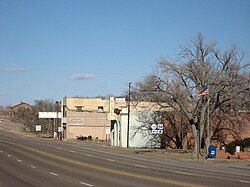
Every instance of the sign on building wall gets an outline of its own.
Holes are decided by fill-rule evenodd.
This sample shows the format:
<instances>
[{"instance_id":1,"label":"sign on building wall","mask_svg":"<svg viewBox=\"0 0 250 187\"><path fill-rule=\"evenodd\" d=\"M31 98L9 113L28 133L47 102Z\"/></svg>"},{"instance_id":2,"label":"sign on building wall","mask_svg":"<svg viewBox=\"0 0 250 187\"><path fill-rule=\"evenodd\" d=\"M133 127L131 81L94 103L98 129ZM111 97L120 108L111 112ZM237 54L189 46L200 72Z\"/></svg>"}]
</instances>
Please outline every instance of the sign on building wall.
<instances>
[{"instance_id":1,"label":"sign on building wall","mask_svg":"<svg viewBox=\"0 0 250 187\"><path fill-rule=\"evenodd\" d=\"M117 104L126 104L126 99L124 98L116 98L115 101Z\"/></svg>"},{"instance_id":2,"label":"sign on building wall","mask_svg":"<svg viewBox=\"0 0 250 187\"><path fill-rule=\"evenodd\" d=\"M68 118L67 121L68 125L84 125L84 118Z\"/></svg>"}]
</instances>

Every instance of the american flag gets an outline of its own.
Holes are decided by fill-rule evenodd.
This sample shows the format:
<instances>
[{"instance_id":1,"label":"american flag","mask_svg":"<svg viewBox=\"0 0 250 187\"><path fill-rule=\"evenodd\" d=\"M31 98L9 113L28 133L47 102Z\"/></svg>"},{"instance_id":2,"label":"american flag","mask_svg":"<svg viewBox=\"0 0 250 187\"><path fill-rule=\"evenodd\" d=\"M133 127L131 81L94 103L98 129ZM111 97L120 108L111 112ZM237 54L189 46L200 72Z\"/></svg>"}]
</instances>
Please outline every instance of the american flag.
<instances>
[{"instance_id":1,"label":"american flag","mask_svg":"<svg viewBox=\"0 0 250 187\"><path fill-rule=\"evenodd\" d=\"M203 96L208 95L209 91L207 84L202 91L198 91L195 95L196 96Z\"/></svg>"}]
</instances>

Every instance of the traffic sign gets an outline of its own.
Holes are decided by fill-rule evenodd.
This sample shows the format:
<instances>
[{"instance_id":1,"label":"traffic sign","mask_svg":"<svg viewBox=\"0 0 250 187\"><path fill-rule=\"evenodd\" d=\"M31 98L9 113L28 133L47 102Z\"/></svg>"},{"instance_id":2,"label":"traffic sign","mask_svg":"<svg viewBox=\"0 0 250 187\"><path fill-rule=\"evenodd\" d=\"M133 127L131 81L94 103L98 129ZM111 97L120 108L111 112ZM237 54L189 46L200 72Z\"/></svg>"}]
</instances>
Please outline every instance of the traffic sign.
<instances>
[{"instance_id":1,"label":"traffic sign","mask_svg":"<svg viewBox=\"0 0 250 187\"><path fill-rule=\"evenodd\" d=\"M163 130L164 128L163 124L158 124L158 128L159 130Z\"/></svg>"},{"instance_id":2,"label":"traffic sign","mask_svg":"<svg viewBox=\"0 0 250 187\"><path fill-rule=\"evenodd\" d=\"M35 130L38 131L36 132L41 131L41 125L36 125L35 128Z\"/></svg>"},{"instance_id":3,"label":"traffic sign","mask_svg":"<svg viewBox=\"0 0 250 187\"><path fill-rule=\"evenodd\" d=\"M159 134L163 134L163 130L158 130L157 134L158 133Z\"/></svg>"},{"instance_id":4,"label":"traffic sign","mask_svg":"<svg viewBox=\"0 0 250 187\"><path fill-rule=\"evenodd\" d=\"M163 134L163 130L164 128L163 124L152 124L151 126L151 130L152 134Z\"/></svg>"},{"instance_id":5,"label":"traffic sign","mask_svg":"<svg viewBox=\"0 0 250 187\"><path fill-rule=\"evenodd\" d=\"M152 130L157 130L157 126L158 127L156 124L152 124L151 126Z\"/></svg>"},{"instance_id":6,"label":"traffic sign","mask_svg":"<svg viewBox=\"0 0 250 187\"><path fill-rule=\"evenodd\" d=\"M152 130L152 134L157 134L158 132L158 130Z\"/></svg>"}]
</instances>

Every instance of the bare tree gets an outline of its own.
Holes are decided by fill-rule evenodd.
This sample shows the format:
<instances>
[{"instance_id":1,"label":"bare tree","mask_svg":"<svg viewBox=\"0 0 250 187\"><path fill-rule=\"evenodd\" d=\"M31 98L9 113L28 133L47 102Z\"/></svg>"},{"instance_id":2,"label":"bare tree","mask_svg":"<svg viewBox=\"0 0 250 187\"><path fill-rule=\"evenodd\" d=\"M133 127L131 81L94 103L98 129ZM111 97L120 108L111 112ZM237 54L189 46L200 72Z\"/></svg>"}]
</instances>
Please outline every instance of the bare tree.
<instances>
[{"instance_id":1,"label":"bare tree","mask_svg":"<svg viewBox=\"0 0 250 187\"><path fill-rule=\"evenodd\" d=\"M39 119L38 116L38 112L53 112L57 110L57 105L53 100L49 99L44 99L46 100L37 100L35 101L35 105L31 108L19 108L12 117L12 121L19 122L25 125L25 130L29 130L32 132L36 131L35 130L35 126L38 125L42 125L42 133L51 133L53 130L53 124L54 124L53 120L47 119Z\"/></svg>"},{"instance_id":2,"label":"bare tree","mask_svg":"<svg viewBox=\"0 0 250 187\"><path fill-rule=\"evenodd\" d=\"M207 43L202 35L198 34L191 42L181 47L181 50L176 60L172 60L167 58L161 58L153 70L151 74L147 75L143 81L138 83L133 93L135 100L145 100L159 103L167 103L178 116L186 121L191 126L193 135L195 140L195 151L196 153L203 137L207 139L206 143L208 144L211 137L213 135L212 130L208 124L208 119L212 117L212 127L216 129L218 126L215 119L219 119L223 121L227 121L227 128L223 128L223 132L227 129L233 130L237 134L237 130L243 129L244 124L244 120L240 120L240 115L238 115L240 110L249 110L249 101L250 83L249 64L243 63L244 55L236 46L232 46L228 50L222 51L216 48L216 43L213 41ZM208 94L201 94L198 98L197 93L201 93L209 88Z\"/></svg>"}]
</instances>

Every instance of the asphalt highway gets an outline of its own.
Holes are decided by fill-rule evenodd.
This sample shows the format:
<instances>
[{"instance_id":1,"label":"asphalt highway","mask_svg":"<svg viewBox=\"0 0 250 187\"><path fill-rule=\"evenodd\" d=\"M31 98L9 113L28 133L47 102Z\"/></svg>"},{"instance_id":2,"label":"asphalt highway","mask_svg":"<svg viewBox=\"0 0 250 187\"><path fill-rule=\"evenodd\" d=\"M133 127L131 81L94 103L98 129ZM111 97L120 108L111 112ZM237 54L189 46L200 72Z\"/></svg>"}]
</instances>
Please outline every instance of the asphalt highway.
<instances>
[{"instance_id":1,"label":"asphalt highway","mask_svg":"<svg viewBox=\"0 0 250 187\"><path fill-rule=\"evenodd\" d=\"M250 170L241 170L196 162L197 161L186 161L176 160L149 154L136 154L135 152L98 145L69 142L64 142L56 140L28 137L13 133L0 127L0 187L17 187L40 186L67 187L76 186L115 187L132 186L145 187L150 186L154 187L169 186L188 186L192 187L207 186L250 186Z\"/></svg>"}]
</instances>

